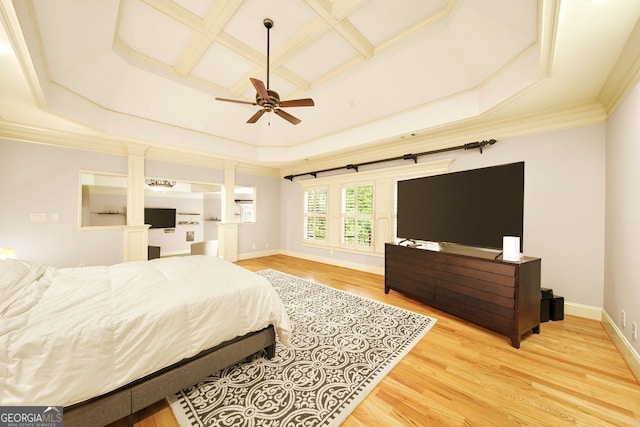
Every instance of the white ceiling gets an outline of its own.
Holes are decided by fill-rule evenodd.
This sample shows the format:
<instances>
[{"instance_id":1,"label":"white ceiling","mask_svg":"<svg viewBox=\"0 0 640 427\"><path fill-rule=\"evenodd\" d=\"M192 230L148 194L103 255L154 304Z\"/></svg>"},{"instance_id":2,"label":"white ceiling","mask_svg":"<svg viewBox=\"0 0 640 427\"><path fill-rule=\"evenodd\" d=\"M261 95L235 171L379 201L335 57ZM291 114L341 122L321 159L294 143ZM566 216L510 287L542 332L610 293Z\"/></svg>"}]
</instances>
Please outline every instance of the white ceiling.
<instances>
[{"instance_id":1,"label":"white ceiling","mask_svg":"<svg viewBox=\"0 0 640 427\"><path fill-rule=\"evenodd\" d=\"M383 141L422 133L448 125L496 120L583 105L602 104L602 91L640 15L640 1L630 0L151 0L0 0L0 15L3 25L0 42L0 122L54 129L96 133L121 139L177 147L186 151L256 162L277 167L351 148L364 148ZM253 101L256 93L248 78L266 80L267 46L263 18L271 18L275 23L270 33L270 87L284 99L313 97L316 106L284 109L303 121L295 126L272 114L263 116L256 125L245 123L260 107L215 101L214 96Z\"/></svg>"}]
</instances>

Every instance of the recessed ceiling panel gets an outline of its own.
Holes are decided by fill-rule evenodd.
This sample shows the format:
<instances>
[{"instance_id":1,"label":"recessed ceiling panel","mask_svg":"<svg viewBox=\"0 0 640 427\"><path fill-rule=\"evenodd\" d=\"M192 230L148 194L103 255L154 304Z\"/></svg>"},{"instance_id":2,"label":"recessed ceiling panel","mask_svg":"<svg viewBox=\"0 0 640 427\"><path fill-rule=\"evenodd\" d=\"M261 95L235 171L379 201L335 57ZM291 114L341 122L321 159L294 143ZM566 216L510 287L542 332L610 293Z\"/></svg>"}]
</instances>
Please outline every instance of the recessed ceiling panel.
<instances>
[{"instance_id":1,"label":"recessed ceiling panel","mask_svg":"<svg viewBox=\"0 0 640 427\"><path fill-rule=\"evenodd\" d=\"M355 49L344 40L340 35L333 31L328 31L305 49L301 50L286 63L286 67L308 81L312 82L333 71L359 56Z\"/></svg>"},{"instance_id":2,"label":"recessed ceiling panel","mask_svg":"<svg viewBox=\"0 0 640 427\"><path fill-rule=\"evenodd\" d=\"M253 62L242 56L229 50L218 43L214 43L208 49L194 68L192 69L191 74L197 77L228 89L235 84L240 77L244 76L252 70L255 66Z\"/></svg>"},{"instance_id":3,"label":"recessed ceiling panel","mask_svg":"<svg viewBox=\"0 0 640 427\"><path fill-rule=\"evenodd\" d=\"M516 57L535 44L537 35L536 0L523 0L516 3L509 0L503 0L492 3L488 3L481 0L469 0L466 7L458 11L450 25L449 38L451 45L451 54L455 56L460 65L470 70L479 79L473 84L478 84L500 70ZM464 30L476 25L481 31L468 32Z\"/></svg>"},{"instance_id":4,"label":"recessed ceiling panel","mask_svg":"<svg viewBox=\"0 0 640 427\"><path fill-rule=\"evenodd\" d=\"M315 16L311 10L302 1L282 0L248 0L243 2L237 13L232 17L224 28L225 32L257 51L266 55L267 37L267 31L263 24L265 17L273 20L274 24L270 32L270 38L271 52L273 53L305 27Z\"/></svg>"},{"instance_id":5,"label":"recessed ceiling panel","mask_svg":"<svg viewBox=\"0 0 640 427\"><path fill-rule=\"evenodd\" d=\"M397 0L371 0L366 2L359 8L348 16L348 19L375 47L403 33L418 24L430 18L437 13L445 9L450 0L404 0L400 6Z\"/></svg>"},{"instance_id":6,"label":"recessed ceiling panel","mask_svg":"<svg viewBox=\"0 0 640 427\"><path fill-rule=\"evenodd\" d=\"M117 2L102 2L94 3L83 1L59 1L54 2L44 1L30 2L37 23L41 47L46 53L43 58L47 62L47 66L51 75L45 78L55 80L61 75L72 71L87 61L93 61L96 56L102 55L112 49L115 24L118 11Z\"/></svg>"},{"instance_id":7,"label":"recessed ceiling panel","mask_svg":"<svg viewBox=\"0 0 640 427\"><path fill-rule=\"evenodd\" d=\"M192 34L190 29L177 21L138 0L126 0L121 3L120 19L117 36L131 49L142 55L156 60L173 67L185 48Z\"/></svg>"},{"instance_id":8,"label":"recessed ceiling panel","mask_svg":"<svg viewBox=\"0 0 640 427\"><path fill-rule=\"evenodd\" d=\"M201 18L204 18L209 10L212 6L215 1L213 0L172 0L177 4L194 14Z\"/></svg>"}]
</instances>

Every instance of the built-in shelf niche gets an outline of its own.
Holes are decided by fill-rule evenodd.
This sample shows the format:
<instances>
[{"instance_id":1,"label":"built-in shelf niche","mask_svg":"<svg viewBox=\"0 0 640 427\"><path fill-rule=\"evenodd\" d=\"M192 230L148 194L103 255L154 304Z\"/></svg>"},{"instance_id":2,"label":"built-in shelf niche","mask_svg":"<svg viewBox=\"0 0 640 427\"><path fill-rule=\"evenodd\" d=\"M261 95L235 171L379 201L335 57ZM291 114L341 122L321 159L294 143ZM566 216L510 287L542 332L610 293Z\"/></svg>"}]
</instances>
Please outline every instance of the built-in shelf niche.
<instances>
[{"instance_id":1,"label":"built-in shelf niche","mask_svg":"<svg viewBox=\"0 0 640 427\"><path fill-rule=\"evenodd\" d=\"M181 220L177 221L178 226L179 225L199 225L200 223L201 222L197 221L190 219L185 220ZM177 215L180 216L189 216L187 217L196 216L200 216L200 213L192 212L178 212Z\"/></svg>"},{"instance_id":2,"label":"built-in shelf niche","mask_svg":"<svg viewBox=\"0 0 640 427\"><path fill-rule=\"evenodd\" d=\"M79 228L98 227L121 227L126 225L127 199L127 175L89 171L80 171L79 178L80 192L78 214L78 224Z\"/></svg>"}]
</instances>

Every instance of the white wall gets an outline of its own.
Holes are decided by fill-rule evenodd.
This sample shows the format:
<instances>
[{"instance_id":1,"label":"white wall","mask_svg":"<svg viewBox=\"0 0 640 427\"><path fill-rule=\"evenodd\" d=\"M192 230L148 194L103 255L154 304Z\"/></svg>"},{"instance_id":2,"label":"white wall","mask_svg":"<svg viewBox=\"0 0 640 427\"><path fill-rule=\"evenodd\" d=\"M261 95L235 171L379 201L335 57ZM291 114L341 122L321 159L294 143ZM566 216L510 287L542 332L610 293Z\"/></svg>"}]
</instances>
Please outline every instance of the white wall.
<instances>
[{"instance_id":1,"label":"white wall","mask_svg":"<svg viewBox=\"0 0 640 427\"><path fill-rule=\"evenodd\" d=\"M607 123L607 139L606 154L607 158L606 191L606 231L605 252L604 309L633 348L640 354L640 337L634 340L631 335L631 323L635 322L640 329L640 273L638 257L640 253L640 90L639 83L629 94ZM626 313L626 326L622 326L621 315L623 309Z\"/></svg>"},{"instance_id":2,"label":"white wall","mask_svg":"<svg viewBox=\"0 0 640 427\"><path fill-rule=\"evenodd\" d=\"M236 185L254 187L255 191L256 209L255 213L256 223L241 223L238 227L238 252L241 259L250 255L241 256L243 254L258 255L278 250L282 247L281 240L281 225L280 182L281 178L260 176L238 173L236 177Z\"/></svg>"},{"instance_id":3,"label":"white wall","mask_svg":"<svg viewBox=\"0 0 640 427\"><path fill-rule=\"evenodd\" d=\"M538 135L500 141L480 155L462 155L451 165L453 171L523 160L525 164L525 196L523 250L525 254L542 258L542 286L553 289L555 294L563 296L565 301L596 307L603 307L604 250L605 144L605 125L601 124ZM489 158L482 161L485 155Z\"/></svg>"},{"instance_id":4,"label":"white wall","mask_svg":"<svg viewBox=\"0 0 640 427\"><path fill-rule=\"evenodd\" d=\"M77 230L79 195L79 170L88 170L127 174L128 161L126 156L110 155L47 145L0 139L0 247L14 247L18 258L41 261L53 266L62 267L85 265L113 264L123 260L123 230ZM267 248L276 251L281 247L279 220L280 213L279 194L279 178L237 174L236 184L257 187L258 195L257 201L258 223L239 227L239 256ZM202 183L223 183L224 174L223 170L146 160L144 173L148 176ZM175 240L166 245L168 251L185 251L187 226L176 228ZM30 213L46 213L49 221L42 223L30 222ZM220 200L209 202L209 209L220 206ZM51 213L59 213L59 221L51 222ZM205 228L218 227L216 222L207 222ZM196 234L195 241L204 239L204 230L200 229L200 238ZM151 235L149 241L152 245L156 236ZM198 213L204 209L200 200ZM208 236L217 235L209 229ZM251 249L254 243L257 250Z\"/></svg>"},{"instance_id":5,"label":"white wall","mask_svg":"<svg viewBox=\"0 0 640 427\"><path fill-rule=\"evenodd\" d=\"M127 161L126 157L0 139L0 247L13 247L19 258L41 261L54 266L76 266L80 264L110 264L123 260L123 239L121 230L78 231L79 169L127 174ZM47 222L30 222L31 213L47 213ZM56 212L59 216L59 222L50 221Z\"/></svg>"},{"instance_id":6,"label":"white wall","mask_svg":"<svg viewBox=\"0 0 640 427\"><path fill-rule=\"evenodd\" d=\"M550 288L557 294L565 297L565 301L597 307L603 306L604 244L605 124L579 128L501 141L485 149L483 155L476 151L457 151L423 157L422 162L444 158L455 158L450 171L456 171L520 161L525 161L524 254L542 258L542 286ZM284 250L290 254L352 266L358 265L366 269L376 268L382 272L385 260L380 256L367 256L306 246L302 245L302 199L300 184L286 181L281 184L283 241ZM345 163L357 163L357 159L346 159Z\"/></svg>"},{"instance_id":7,"label":"white wall","mask_svg":"<svg viewBox=\"0 0 640 427\"><path fill-rule=\"evenodd\" d=\"M638 295L638 274L633 271L631 257L638 245L638 191L632 186L639 181L637 168L633 162L639 158L634 136L638 131L633 115L639 112L637 89L607 126L603 124L500 141L480 154L477 150L445 153L437 156L425 156L425 161L454 156L452 171L525 160L525 214L524 253L542 258L542 286L552 288L568 302L600 307L604 304L605 129L610 133L607 214L607 310L614 314L626 306L629 318L639 318ZM109 264L122 260L122 236L120 231L77 231L78 170L85 169L126 174L127 162L126 157L0 139L0 195L3 205L0 211L0 247L13 247L21 258L41 260L55 266L71 266L81 264ZM382 270L384 263L383 256L372 256L307 247L301 244L302 222L300 184L280 178L237 174L236 184L257 187L257 224L241 224L238 229L239 256L244 257L279 250L292 254L352 266ZM219 170L147 161L146 168L149 176L204 182L221 182L223 173ZM60 222L33 223L28 220L31 213L59 213Z\"/></svg>"}]
</instances>

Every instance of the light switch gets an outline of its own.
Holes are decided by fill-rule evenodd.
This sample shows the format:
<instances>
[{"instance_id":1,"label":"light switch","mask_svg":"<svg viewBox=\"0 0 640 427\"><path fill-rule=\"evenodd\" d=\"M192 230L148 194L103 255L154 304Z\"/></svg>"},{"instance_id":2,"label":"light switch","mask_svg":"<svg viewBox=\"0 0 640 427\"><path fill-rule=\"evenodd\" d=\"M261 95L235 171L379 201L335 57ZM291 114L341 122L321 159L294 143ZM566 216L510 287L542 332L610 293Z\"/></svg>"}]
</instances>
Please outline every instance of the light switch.
<instances>
[{"instance_id":1,"label":"light switch","mask_svg":"<svg viewBox=\"0 0 640 427\"><path fill-rule=\"evenodd\" d=\"M30 216L30 221L33 222L47 222L47 214L45 213L31 213Z\"/></svg>"},{"instance_id":2,"label":"light switch","mask_svg":"<svg viewBox=\"0 0 640 427\"><path fill-rule=\"evenodd\" d=\"M52 212L51 215L51 222L59 222L60 218L60 214L57 212Z\"/></svg>"}]
</instances>

